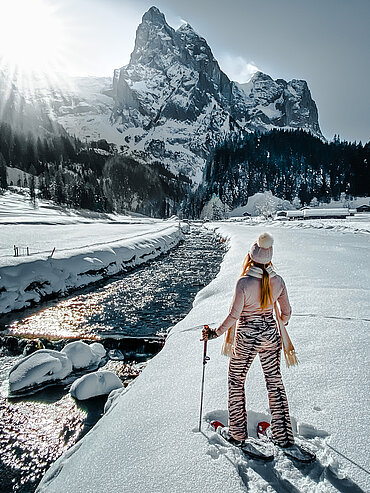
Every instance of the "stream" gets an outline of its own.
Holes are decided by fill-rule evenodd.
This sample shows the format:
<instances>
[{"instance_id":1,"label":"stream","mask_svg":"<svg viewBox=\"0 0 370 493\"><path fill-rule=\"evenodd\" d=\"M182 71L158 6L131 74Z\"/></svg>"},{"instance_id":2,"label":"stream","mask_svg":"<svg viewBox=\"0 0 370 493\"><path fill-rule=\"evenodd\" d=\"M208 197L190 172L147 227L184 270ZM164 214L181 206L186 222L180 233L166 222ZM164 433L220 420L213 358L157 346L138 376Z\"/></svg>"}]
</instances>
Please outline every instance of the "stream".
<instances>
[{"instance_id":1,"label":"stream","mask_svg":"<svg viewBox=\"0 0 370 493\"><path fill-rule=\"evenodd\" d=\"M119 349L125 357L123 361L108 360L103 369L115 371L126 386L145 368L145 362L162 349L166 333L189 312L196 294L217 275L225 250L219 239L199 226L192 225L183 242L165 255L128 273L116 276L62 299L53 300L30 309L0 317L0 481L2 493L14 492L29 493L34 491L45 472L55 460L91 429L103 413L106 396L76 402L69 394L69 386L56 386L47 388L27 397L7 398L7 375L10 369L21 356L23 351L29 349L36 338L43 347L60 350L70 340L99 341L109 350Z\"/></svg>"}]
</instances>

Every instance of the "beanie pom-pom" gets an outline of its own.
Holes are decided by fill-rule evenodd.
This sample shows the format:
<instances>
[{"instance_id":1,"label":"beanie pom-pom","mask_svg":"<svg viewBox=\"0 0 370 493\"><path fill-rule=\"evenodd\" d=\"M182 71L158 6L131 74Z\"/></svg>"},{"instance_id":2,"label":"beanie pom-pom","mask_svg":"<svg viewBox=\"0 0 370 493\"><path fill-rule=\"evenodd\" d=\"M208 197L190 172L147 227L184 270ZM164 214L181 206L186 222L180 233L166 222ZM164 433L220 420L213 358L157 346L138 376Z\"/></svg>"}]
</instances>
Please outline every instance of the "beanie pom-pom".
<instances>
[{"instance_id":1,"label":"beanie pom-pom","mask_svg":"<svg viewBox=\"0 0 370 493\"><path fill-rule=\"evenodd\" d=\"M273 238L269 233L265 232L266 233L263 233L258 237L257 244L260 248L264 248L266 249L272 247L273 243Z\"/></svg>"}]
</instances>

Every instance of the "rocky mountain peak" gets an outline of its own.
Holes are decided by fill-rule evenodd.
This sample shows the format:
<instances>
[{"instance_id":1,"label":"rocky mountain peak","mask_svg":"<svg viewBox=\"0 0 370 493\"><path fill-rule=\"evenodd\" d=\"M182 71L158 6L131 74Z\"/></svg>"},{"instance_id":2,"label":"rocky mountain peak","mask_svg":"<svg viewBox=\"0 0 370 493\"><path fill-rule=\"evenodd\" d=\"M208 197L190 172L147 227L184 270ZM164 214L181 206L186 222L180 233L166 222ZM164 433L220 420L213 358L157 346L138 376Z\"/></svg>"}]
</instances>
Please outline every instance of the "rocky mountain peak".
<instances>
[{"instance_id":1,"label":"rocky mountain peak","mask_svg":"<svg viewBox=\"0 0 370 493\"><path fill-rule=\"evenodd\" d=\"M142 18L142 22L150 22L154 24L159 25L167 24L164 15L157 7L153 6L146 12L145 12Z\"/></svg>"},{"instance_id":2,"label":"rocky mountain peak","mask_svg":"<svg viewBox=\"0 0 370 493\"><path fill-rule=\"evenodd\" d=\"M264 131L274 128L303 128L321 136L317 120L317 110L306 83L295 80L287 82L282 79L273 80L269 75L258 71L247 84L236 84L222 71L206 40L187 23L174 30L166 21L164 14L157 7L151 7L143 16L137 30L134 50L128 65L123 67L115 74L112 93L114 104L111 120L121 134L129 149L138 150L164 162L199 180L204 161L210 149L228 134L234 132L259 130ZM197 168L195 172L191 170L193 166Z\"/></svg>"},{"instance_id":3,"label":"rocky mountain peak","mask_svg":"<svg viewBox=\"0 0 370 493\"><path fill-rule=\"evenodd\" d=\"M130 64L134 64L136 63L156 65L154 54L165 55L169 52L176 51L176 33L174 29L167 24L164 14L156 7L152 7L143 15L142 20L137 29L134 49L131 55Z\"/></svg>"},{"instance_id":4,"label":"rocky mountain peak","mask_svg":"<svg viewBox=\"0 0 370 493\"><path fill-rule=\"evenodd\" d=\"M268 75L260 71L256 71L251 78L252 83L253 82L260 81L272 81L273 79Z\"/></svg>"}]
</instances>

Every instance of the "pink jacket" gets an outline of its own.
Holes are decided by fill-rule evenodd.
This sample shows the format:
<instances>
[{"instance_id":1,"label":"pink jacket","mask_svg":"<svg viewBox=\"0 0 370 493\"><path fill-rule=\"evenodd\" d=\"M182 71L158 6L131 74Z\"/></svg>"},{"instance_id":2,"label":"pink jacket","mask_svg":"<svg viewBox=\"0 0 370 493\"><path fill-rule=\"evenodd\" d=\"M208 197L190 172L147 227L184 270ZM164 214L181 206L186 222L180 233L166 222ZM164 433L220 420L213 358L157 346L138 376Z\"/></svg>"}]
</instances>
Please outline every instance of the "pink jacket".
<instances>
[{"instance_id":1,"label":"pink jacket","mask_svg":"<svg viewBox=\"0 0 370 493\"><path fill-rule=\"evenodd\" d=\"M263 314L265 315L272 314L273 310L273 303L277 300L280 306L281 319L285 325L291 317L291 309L286 288L285 283L281 276L277 275L273 272L270 276L270 283L273 302L268 304L264 310L261 309L260 304L261 279L248 274L244 277L241 277L237 282L233 301L229 314L216 331L217 335L220 336L227 330L242 316L248 320L252 320L258 318Z\"/></svg>"}]
</instances>

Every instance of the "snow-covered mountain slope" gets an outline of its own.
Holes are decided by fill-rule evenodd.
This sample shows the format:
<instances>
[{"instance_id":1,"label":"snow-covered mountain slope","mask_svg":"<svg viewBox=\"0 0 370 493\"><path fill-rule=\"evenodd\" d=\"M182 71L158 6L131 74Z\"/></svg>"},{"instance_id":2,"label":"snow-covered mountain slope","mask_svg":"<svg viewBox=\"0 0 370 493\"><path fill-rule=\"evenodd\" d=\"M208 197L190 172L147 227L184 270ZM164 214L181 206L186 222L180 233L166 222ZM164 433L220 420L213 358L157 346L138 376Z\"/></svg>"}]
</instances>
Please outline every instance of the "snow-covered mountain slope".
<instances>
[{"instance_id":1,"label":"snow-covered mountain slope","mask_svg":"<svg viewBox=\"0 0 370 493\"><path fill-rule=\"evenodd\" d=\"M45 108L43 104L41 104L32 84L29 86L27 81L23 80L21 76L17 73L10 73L6 70L0 67L0 124L5 123L11 126L14 131L26 134L30 133L36 136L44 136L48 134L66 134L63 128L57 120ZM52 99L49 96L47 107Z\"/></svg>"},{"instance_id":2,"label":"snow-covered mountain slope","mask_svg":"<svg viewBox=\"0 0 370 493\"><path fill-rule=\"evenodd\" d=\"M114 108L112 121L131 148L148 152L151 156L169 161L175 169L189 173L198 181L206 155L210 148L228 133L242 130L268 130L275 127L304 128L321 137L315 103L312 99L306 82L295 80L288 82L281 80L273 81L269 76L259 72L251 80L248 94L222 71L205 39L195 32L188 23L175 30L168 25L163 14L157 8L153 7L145 13L137 30L135 45L129 64L116 71L113 83ZM188 161L193 155L193 163Z\"/></svg>"},{"instance_id":3,"label":"snow-covered mountain slope","mask_svg":"<svg viewBox=\"0 0 370 493\"><path fill-rule=\"evenodd\" d=\"M89 433L50 468L37 491L46 493L105 491L109 492L212 493L216 492L317 493L369 492L369 476L352 462L369 469L367 420L365 416L368 403L366 355L366 341L369 322L367 310L369 275L362 262L369 244L367 235L331 231L288 229L269 222L269 231L275 236L273 264L286 281L293 310L288 329L301 361L298 367L288 369L281 365L297 440L302 440L317 453L318 460L312 465L299 466L278 453L274 462L260 465L255 461L244 461L238 450L224 443L208 424L211 419L227 420L227 381L228 359L220 354L223 337L208 343L209 362L206 369L202 432L198 432L203 345L199 340L203 324L208 323L217 326L227 314L246 249L267 226L218 223L213 225L223 237L230 239L230 247L216 279L197 295L191 312L172 329L163 350L151 360L139 377L113 401L107 413ZM267 394L260 363L256 357L248 374L246 390L250 434L255 435L256 420L269 419ZM339 456L330 447L350 458L352 463Z\"/></svg>"},{"instance_id":4,"label":"snow-covered mountain slope","mask_svg":"<svg viewBox=\"0 0 370 493\"><path fill-rule=\"evenodd\" d=\"M103 138L118 145L122 142L122 137L112 125L110 120L113 106L113 101L110 95L112 84L112 79L108 77L75 77L68 79L62 78L56 87L38 87L35 91L36 97L39 103L47 114L63 126L71 135L75 135L82 140L95 141Z\"/></svg>"},{"instance_id":5,"label":"snow-covered mountain slope","mask_svg":"<svg viewBox=\"0 0 370 493\"><path fill-rule=\"evenodd\" d=\"M103 138L118 145L123 151L145 161L159 160L169 166L172 172L182 172L197 182L201 181L204 163L210 149L226 135L234 132L259 130L264 131L274 128L301 128L321 137L317 109L306 82L302 80L285 81L281 79L273 80L269 75L257 72L247 84L238 84L230 80L220 67L205 39L195 32L188 23L175 30L167 23L164 14L152 6L144 15L137 29L135 45L128 65L114 71L113 79L102 77L73 78L69 81L61 77L57 84L33 84L33 100L38 112L58 122L71 134L83 140L97 140Z\"/></svg>"}]
</instances>

